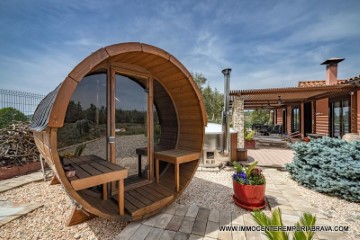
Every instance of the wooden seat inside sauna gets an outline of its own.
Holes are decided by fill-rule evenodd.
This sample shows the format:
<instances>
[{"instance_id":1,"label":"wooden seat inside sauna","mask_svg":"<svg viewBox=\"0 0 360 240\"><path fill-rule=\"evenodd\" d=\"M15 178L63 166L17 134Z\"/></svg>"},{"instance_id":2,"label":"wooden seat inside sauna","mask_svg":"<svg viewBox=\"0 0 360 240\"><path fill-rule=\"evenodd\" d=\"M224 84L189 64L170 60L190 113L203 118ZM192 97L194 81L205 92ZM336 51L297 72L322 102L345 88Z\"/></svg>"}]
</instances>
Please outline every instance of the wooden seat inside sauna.
<instances>
[{"instance_id":1,"label":"wooden seat inside sauna","mask_svg":"<svg viewBox=\"0 0 360 240\"><path fill-rule=\"evenodd\" d=\"M107 190L107 183L117 181L120 194L118 201L119 214L124 216L124 180L128 175L127 169L107 161L97 156L93 155L88 155L90 156L86 156L67 158L64 159L64 164L70 164L74 166L76 170L75 176L68 178L71 184L75 191L83 190L94 186L103 185L103 200L107 200L108 195Z\"/></svg>"},{"instance_id":2,"label":"wooden seat inside sauna","mask_svg":"<svg viewBox=\"0 0 360 240\"><path fill-rule=\"evenodd\" d=\"M181 149L170 149L172 150L168 150L154 153L154 157L156 166L155 170L156 176L156 182L159 183L160 179L160 172L159 163L160 161L164 161L173 164L175 168L174 175L174 179L176 192L179 192L180 188L180 164L186 163L198 160L200 159L201 154L202 153L191 150Z\"/></svg>"},{"instance_id":3,"label":"wooden seat inside sauna","mask_svg":"<svg viewBox=\"0 0 360 240\"><path fill-rule=\"evenodd\" d=\"M176 192L173 187L168 187L163 184L150 183L145 185L126 188L131 185L131 181L127 181L127 170L120 166L109 162L95 155L89 155L91 156L86 156L67 158L64 159L64 164L72 164L76 170L76 174L74 177L68 178L74 189L85 199L89 202L94 203L97 208L110 213L118 210L120 215L129 214L134 220L145 214L153 211L164 206L174 199ZM107 187L103 186L103 192L102 196L87 189L89 188L114 181L118 181L120 188L111 195L112 199L108 199ZM117 201L117 207L113 200ZM125 183L125 191L124 188L124 181Z\"/></svg>"}]
</instances>

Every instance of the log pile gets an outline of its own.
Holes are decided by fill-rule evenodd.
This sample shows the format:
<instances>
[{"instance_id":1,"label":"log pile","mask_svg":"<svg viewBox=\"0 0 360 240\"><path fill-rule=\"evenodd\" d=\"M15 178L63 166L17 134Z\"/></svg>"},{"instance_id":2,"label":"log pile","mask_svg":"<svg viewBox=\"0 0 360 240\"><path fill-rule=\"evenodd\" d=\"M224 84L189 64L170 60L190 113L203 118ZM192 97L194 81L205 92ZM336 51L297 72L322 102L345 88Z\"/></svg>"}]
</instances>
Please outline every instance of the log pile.
<instances>
[{"instance_id":1,"label":"log pile","mask_svg":"<svg viewBox=\"0 0 360 240\"><path fill-rule=\"evenodd\" d=\"M35 144L32 133L29 129L29 124L25 122L14 122L6 128L0 129L0 167L6 167L23 165L29 162L35 162L39 160L39 153Z\"/></svg>"}]
</instances>

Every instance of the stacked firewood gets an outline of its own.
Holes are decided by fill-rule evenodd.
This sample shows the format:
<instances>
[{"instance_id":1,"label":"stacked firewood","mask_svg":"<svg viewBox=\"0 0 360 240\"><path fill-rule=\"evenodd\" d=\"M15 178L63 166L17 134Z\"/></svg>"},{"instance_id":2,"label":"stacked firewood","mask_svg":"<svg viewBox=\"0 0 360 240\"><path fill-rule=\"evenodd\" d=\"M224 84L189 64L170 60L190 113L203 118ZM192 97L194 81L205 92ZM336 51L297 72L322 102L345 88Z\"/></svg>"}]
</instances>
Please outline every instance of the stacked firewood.
<instances>
[{"instance_id":1,"label":"stacked firewood","mask_svg":"<svg viewBox=\"0 0 360 240\"><path fill-rule=\"evenodd\" d=\"M25 122L13 122L6 128L0 129L0 167L7 166L17 166L25 164L25 163L38 161L39 153L36 146L34 141L33 136L29 129L29 124Z\"/></svg>"}]
</instances>

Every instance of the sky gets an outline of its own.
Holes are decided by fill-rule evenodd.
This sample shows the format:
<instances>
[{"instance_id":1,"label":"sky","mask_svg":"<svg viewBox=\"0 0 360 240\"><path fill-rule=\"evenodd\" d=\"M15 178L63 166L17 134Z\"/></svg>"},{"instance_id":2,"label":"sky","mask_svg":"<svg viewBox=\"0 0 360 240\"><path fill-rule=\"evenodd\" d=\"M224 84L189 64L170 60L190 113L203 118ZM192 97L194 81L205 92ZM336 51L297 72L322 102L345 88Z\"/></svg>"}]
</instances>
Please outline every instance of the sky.
<instances>
[{"instance_id":1,"label":"sky","mask_svg":"<svg viewBox=\"0 0 360 240\"><path fill-rule=\"evenodd\" d=\"M12 0L0 2L0 89L16 90L42 94L46 94L55 88L80 61L101 47L123 42L143 42L159 47L173 55L190 71L204 74L210 86L223 92L223 76L220 70L231 67L231 90L296 86L298 81L325 79L325 67L319 64L331 57L342 57L347 59L339 64L339 79L346 79L360 75L360 0L320 0L316 1L294 0L284 1L270 0L210 0L206 1L184 0L169 1L155 0L108 1L82 0L75 1L63 0Z\"/></svg>"}]
</instances>

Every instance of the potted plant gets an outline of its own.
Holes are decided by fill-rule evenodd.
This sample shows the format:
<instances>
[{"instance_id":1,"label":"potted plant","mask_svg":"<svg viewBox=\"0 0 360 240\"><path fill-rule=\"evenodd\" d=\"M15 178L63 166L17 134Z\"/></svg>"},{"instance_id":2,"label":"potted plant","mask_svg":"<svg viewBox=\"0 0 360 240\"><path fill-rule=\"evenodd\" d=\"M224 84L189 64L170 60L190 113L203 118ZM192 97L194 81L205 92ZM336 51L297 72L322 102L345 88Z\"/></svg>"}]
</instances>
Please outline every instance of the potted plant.
<instances>
[{"instance_id":1,"label":"potted plant","mask_svg":"<svg viewBox=\"0 0 360 240\"><path fill-rule=\"evenodd\" d=\"M235 204L243 208L248 210L261 209L265 207L265 185L266 181L261 169L257 168L256 169L257 161L247 167L243 167L239 162L233 162L235 172L233 175L233 185L234 193L233 197Z\"/></svg>"},{"instance_id":2,"label":"potted plant","mask_svg":"<svg viewBox=\"0 0 360 240\"><path fill-rule=\"evenodd\" d=\"M309 213L303 213L302 217L299 220L293 227L294 233L292 239L297 240L312 240L315 233L311 228L315 226L316 220L316 216ZM266 227L283 227L284 225L282 219L281 212L280 208L276 208L272 211L271 216L264 215L266 214L257 210L252 213L253 218L259 226ZM289 240L289 234L284 231L271 231L271 229L267 229L262 233L270 240Z\"/></svg>"},{"instance_id":3,"label":"potted plant","mask_svg":"<svg viewBox=\"0 0 360 240\"><path fill-rule=\"evenodd\" d=\"M244 132L245 148L248 149L255 149L256 145L256 143L254 139L255 133L255 131L251 130L246 130L245 128Z\"/></svg>"}]
</instances>

